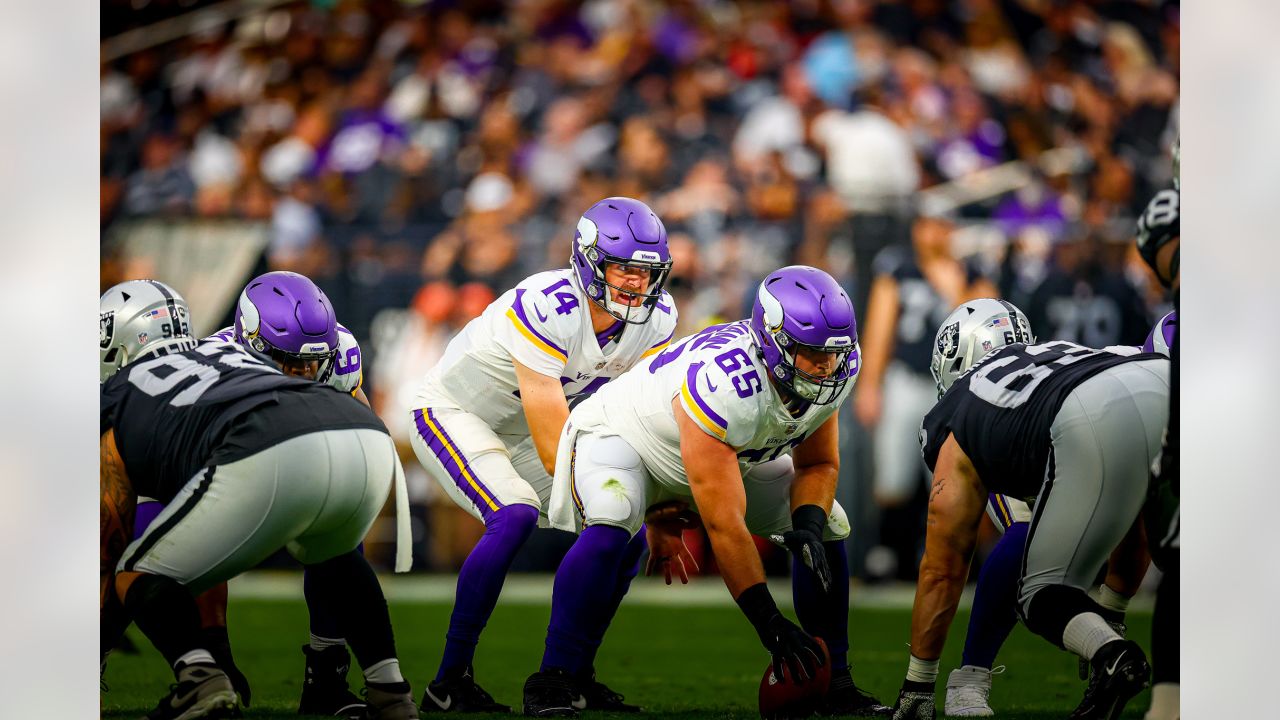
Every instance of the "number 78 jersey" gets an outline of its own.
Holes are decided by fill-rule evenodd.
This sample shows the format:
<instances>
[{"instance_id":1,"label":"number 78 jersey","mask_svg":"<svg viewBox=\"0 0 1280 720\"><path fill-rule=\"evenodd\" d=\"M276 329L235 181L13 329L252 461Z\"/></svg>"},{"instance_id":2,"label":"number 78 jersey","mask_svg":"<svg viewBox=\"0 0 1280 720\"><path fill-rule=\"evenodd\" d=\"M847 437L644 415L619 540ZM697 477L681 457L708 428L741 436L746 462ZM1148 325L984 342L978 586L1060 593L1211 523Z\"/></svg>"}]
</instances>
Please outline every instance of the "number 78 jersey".
<instances>
[{"instance_id":1,"label":"number 78 jersey","mask_svg":"<svg viewBox=\"0 0 1280 720\"><path fill-rule=\"evenodd\" d=\"M770 381L746 320L711 327L685 338L601 390L574 410L569 420L575 431L595 431L622 436L641 456L654 480L679 494L690 495L682 458L673 400L677 398L682 410L706 433L736 450L741 471L786 454L831 417L847 399L855 381L850 380L832 404L808 406L799 416L791 416L777 388Z\"/></svg>"}]
</instances>

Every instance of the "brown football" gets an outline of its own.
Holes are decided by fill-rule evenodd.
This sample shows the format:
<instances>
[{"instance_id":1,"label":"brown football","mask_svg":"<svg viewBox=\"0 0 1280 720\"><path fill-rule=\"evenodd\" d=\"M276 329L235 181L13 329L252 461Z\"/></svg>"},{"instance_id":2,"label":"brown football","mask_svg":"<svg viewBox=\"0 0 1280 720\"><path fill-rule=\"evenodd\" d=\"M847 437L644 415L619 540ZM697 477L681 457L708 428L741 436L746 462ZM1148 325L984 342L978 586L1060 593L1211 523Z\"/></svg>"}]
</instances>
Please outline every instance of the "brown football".
<instances>
[{"instance_id":1,"label":"brown football","mask_svg":"<svg viewBox=\"0 0 1280 720\"><path fill-rule=\"evenodd\" d=\"M825 643L821 638L816 638L821 647L824 664L816 670L816 676L802 683L798 683L791 677L789 668L784 666L782 678L776 678L771 661L765 670L760 684L759 695L759 709L761 717L770 720L786 718L803 718L813 714L819 701L828 693L831 677L831 661L829 652Z\"/></svg>"}]
</instances>

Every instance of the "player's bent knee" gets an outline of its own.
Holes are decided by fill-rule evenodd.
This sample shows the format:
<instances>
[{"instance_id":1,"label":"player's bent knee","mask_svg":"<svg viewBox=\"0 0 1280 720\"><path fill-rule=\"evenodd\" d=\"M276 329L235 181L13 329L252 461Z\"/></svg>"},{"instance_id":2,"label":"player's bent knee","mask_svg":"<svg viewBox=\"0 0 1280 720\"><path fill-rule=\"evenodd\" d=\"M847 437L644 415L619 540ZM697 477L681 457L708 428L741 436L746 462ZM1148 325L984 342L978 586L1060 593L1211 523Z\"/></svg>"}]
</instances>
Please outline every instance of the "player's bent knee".
<instances>
[{"instance_id":1,"label":"player's bent knee","mask_svg":"<svg viewBox=\"0 0 1280 720\"><path fill-rule=\"evenodd\" d=\"M1019 614L1027 628L1063 648L1063 633L1070 620L1084 612L1101 612L1102 608L1088 596L1084 590L1066 585L1045 585L1031 590L1029 595L1025 589L1019 599Z\"/></svg>"}]
</instances>

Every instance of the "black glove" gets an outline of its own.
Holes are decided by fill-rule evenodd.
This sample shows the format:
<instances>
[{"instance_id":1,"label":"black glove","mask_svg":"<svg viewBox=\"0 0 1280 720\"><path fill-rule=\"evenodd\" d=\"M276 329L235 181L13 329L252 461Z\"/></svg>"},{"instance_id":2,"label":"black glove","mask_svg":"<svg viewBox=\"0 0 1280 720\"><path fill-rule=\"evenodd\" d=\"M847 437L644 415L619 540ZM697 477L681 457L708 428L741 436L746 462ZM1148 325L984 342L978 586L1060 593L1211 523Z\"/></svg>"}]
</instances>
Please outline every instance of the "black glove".
<instances>
[{"instance_id":1,"label":"black glove","mask_svg":"<svg viewBox=\"0 0 1280 720\"><path fill-rule=\"evenodd\" d=\"M212 626L204 628L201 632L202 640L205 648L210 652L218 666L228 677L233 687L240 697L242 703L245 707L249 707L251 702L251 690L248 680L235 664L232 654L226 626Z\"/></svg>"},{"instance_id":2,"label":"black glove","mask_svg":"<svg viewBox=\"0 0 1280 720\"><path fill-rule=\"evenodd\" d=\"M936 712L934 696L935 692L934 683L904 680L892 716L892 720L935 720Z\"/></svg>"},{"instance_id":3,"label":"black glove","mask_svg":"<svg viewBox=\"0 0 1280 720\"><path fill-rule=\"evenodd\" d=\"M784 665L790 669L790 676L796 683L802 683L815 676L818 667L825 665L824 653L820 644L811 636L780 613L768 591L765 583L760 583L749 588L738 597L737 602L752 623L766 649L771 653L774 675L780 679L784 677L783 670Z\"/></svg>"},{"instance_id":4,"label":"black glove","mask_svg":"<svg viewBox=\"0 0 1280 720\"><path fill-rule=\"evenodd\" d=\"M814 505L802 505L792 513L792 525L793 529L781 535L775 535L770 539L782 543L818 577L824 591L830 591L832 578L822 538L827 522L827 514L821 507Z\"/></svg>"}]
</instances>

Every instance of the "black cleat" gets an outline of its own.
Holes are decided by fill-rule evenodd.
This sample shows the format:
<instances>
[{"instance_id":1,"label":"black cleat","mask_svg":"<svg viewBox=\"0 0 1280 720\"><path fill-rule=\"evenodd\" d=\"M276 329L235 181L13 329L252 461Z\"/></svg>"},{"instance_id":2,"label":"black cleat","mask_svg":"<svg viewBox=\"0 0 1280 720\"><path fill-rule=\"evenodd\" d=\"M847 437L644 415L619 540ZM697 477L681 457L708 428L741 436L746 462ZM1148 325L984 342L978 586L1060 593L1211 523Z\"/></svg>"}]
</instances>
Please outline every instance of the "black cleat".
<instances>
[{"instance_id":1,"label":"black cleat","mask_svg":"<svg viewBox=\"0 0 1280 720\"><path fill-rule=\"evenodd\" d=\"M585 709L595 711L601 711L625 713L638 713L643 711L642 707L626 703L623 695L613 690L596 679L593 671L577 678L576 685L577 691L586 700Z\"/></svg>"},{"instance_id":2,"label":"black cleat","mask_svg":"<svg viewBox=\"0 0 1280 720\"><path fill-rule=\"evenodd\" d=\"M579 691L575 678L563 670L553 669L535 673L528 678L524 686L523 701L523 714L527 716L540 717L573 717L588 706L584 695Z\"/></svg>"},{"instance_id":3,"label":"black cleat","mask_svg":"<svg viewBox=\"0 0 1280 720\"><path fill-rule=\"evenodd\" d=\"M882 704L874 697L857 688L848 671L842 672L834 672L828 692L817 707L816 714L824 716L842 716L865 717L891 716L894 708Z\"/></svg>"},{"instance_id":4,"label":"black cleat","mask_svg":"<svg viewBox=\"0 0 1280 720\"><path fill-rule=\"evenodd\" d=\"M459 673L449 673L444 680L432 682L428 685L421 705L422 712L484 713L510 713L511 707L496 702L492 696L475 682L472 667L468 665Z\"/></svg>"},{"instance_id":5,"label":"black cleat","mask_svg":"<svg viewBox=\"0 0 1280 720\"><path fill-rule=\"evenodd\" d=\"M213 663L191 663L178 666L177 673L178 682L170 686L170 691L147 716L145 720L188 720L239 717L238 699L227 675Z\"/></svg>"},{"instance_id":6,"label":"black cleat","mask_svg":"<svg viewBox=\"0 0 1280 720\"><path fill-rule=\"evenodd\" d=\"M363 692L366 699L364 714L360 716L363 720L416 720L420 717L418 707L414 702L411 688L408 682L388 683L377 683L367 682Z\"/></svg>"},{"instance_id":7,"label":"black cleat","mask_svg":"<svg viewBox=\"0 0 1280 720\"><path fill-rule=\"evenodd\" d=\"M1100 648L1091 661L1092 673L1082 701L1069 716L1070 720L1115 720L1119 718L1127 702L1150 683L1151 669L1142 650L1135 642L1128 640L1114 640Z\"/></svg>"},{"instance_id":8,"label":"black cleat","mask_svg":"<svg viewBox=\"0 0 1280 720\"><path fill-rule=\"evenodd\" d=\"M350 663L350 657L345 646L332 646L319 651L305 644L302 649L306 658L305 674L302 695L299 703L298 714L331 716L356 720L365 716L366 702L350 691L347 680Z\"/></svg>"}]
</instances>

